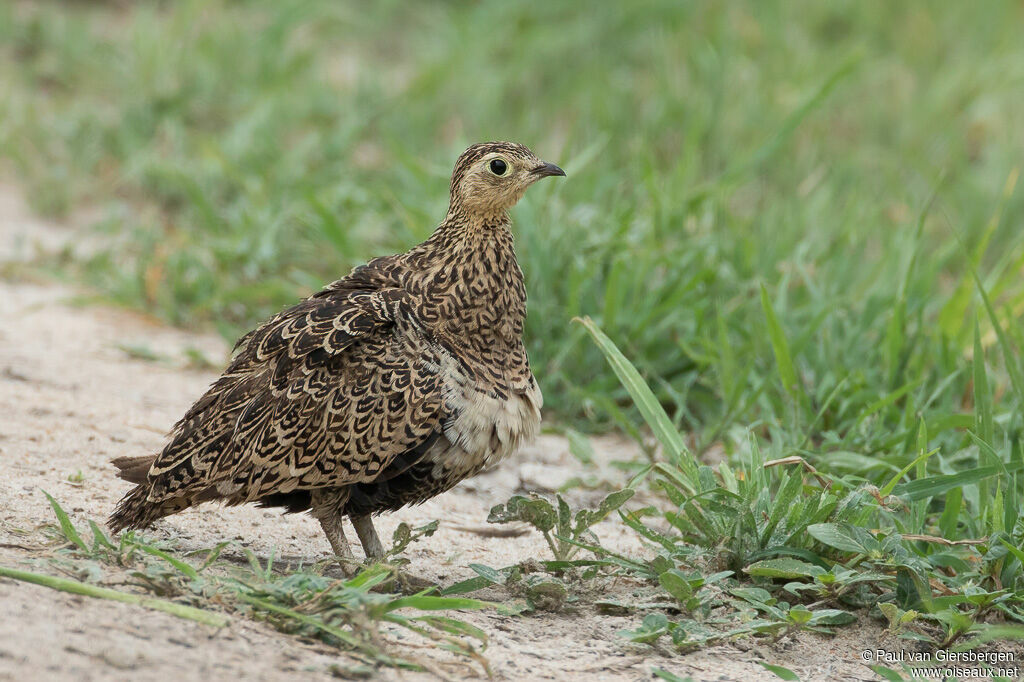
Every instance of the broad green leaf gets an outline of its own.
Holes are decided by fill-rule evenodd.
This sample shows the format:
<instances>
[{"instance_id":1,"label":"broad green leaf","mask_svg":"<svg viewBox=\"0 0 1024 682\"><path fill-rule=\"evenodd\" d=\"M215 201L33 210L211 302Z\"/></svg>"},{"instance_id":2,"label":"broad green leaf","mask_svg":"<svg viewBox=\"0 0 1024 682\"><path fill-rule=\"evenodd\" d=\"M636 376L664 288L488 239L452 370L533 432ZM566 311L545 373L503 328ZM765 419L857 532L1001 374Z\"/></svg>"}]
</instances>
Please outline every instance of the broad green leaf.
<instances>
[{"instance_id":1,"label":"broad green leaf","mask_svg":"<svg viewBox=\"0 0 1024 682\"><path fill-rule=\"evenodd\" d=\"M474 563L469 564L469 568L482 577L495 584L504 584L506 581L506 575L496 569L482 564Z\"/></svg>"},{"instance_id":2,"label":"broad green leaf","mask_svg":"<svg viewBox=\"0 0 1024 682\"><path fill-rule=\"evenodd\" d=\"M797 625L803 625L809 623L813 617L813 613L805 607L801 605L796 605L787 613L787 619L788 621Z\"/></svg>"},{"instance_id":3,"label":"broad green leaf","mask_svg":"<svg viewBox=\"0 0 1024 682\"><path fill-rule=\"evenodd\" d=\"M631 641L639 643L652 643L668 632L669 628L669 622L667 617L661 613L653 613L646 615L640 626L635 630L623 630L619 632L620 635L629 638Z\"/></svg>"},{"instance_id":4,"label":"broad green leaf","mask_svg":"<svg viewBox=\"0 0 1024 682\"><path fill-rule=\"evenodd\" d=\"M613 511L617 510L636 493L634 489L626 488L610 494L603 499L596 510L580 510L576 515L574 531L577 535L604 519Z\"/></svg>"},{"instance_id":5,"label":"broad green leaf","mask_svg":"<svg viewBox=\"0 0 1024 682\"><path fill-rule=\"evenodd\" d=\"M810 525L807 530L810 535L824 544L842 551L860 553L867 553L869 549L857 540L849 527L843 524L827 523Z\"/></svg>"},{"instance_id":6,"label":"broad green leaf","mask_svg":"<svg viewBox=\"0 0 1024 682\"><path fill-rule=\"evenodd\" d=\"M568 505L561 495L556 493L557 513L557 524L558 534L563 535L569 535L571 532L571 524L572 516Z\"/></svg>"},{"instance_id":7,"label":"broad green leaf","mask_svg":"<svg viewBox=\"0 0 1024 682\"><path fill-rule=\"evenodd\" d=\"M767 590L757 587L738 587L729 590L729 593L752 604L758 605L761 604L772 605L775 601Z\"/></svg>"},{"instance_id":8,"label":"broad green leaf","mask_svg":"<svg viewBox=\"0 0 1024 682\"><path fill-rule=\"evenodd\" d=\"M659 575L658 579L661 586L681 604L685 604L687 600L691 598L694 592L688 580L681 572L676 569L672 569Z\"/></svg>"},{"instance_id":9,"label":"broad green leaf","mask_svg":"<svg viewBox=\"0 0 1024 682\"><path fill-rule=\"evenodd\" d=\"M817 626L836 626L847 625L857 621L856 616L849 612L838 609L822 609L814 611L810 624Z\"/></svg>"},{"instance_id":10,"label":"broad green leaf","mask_svg":"<svg viewBox=\"0 0 1024 682\"><path fill-rule=\"evenodd\" d=\"M480 575L455 583L440 591L442 596L463 594L476 591L491 586L494 582L487 578Z\"/></svg>"},{"instance_id":11,"label":"broad green leaf","mask_svg":"<svg viewBox=\"0 0 1024 682\"><path fill-rule=\"evenodd\" d=\"M772 578L786 578L790 579L803 578L812 578L827 572L819 566L791 558L780 558L760 561L750 565L744 570L748 575Z\"/></svg>"}]
</instances>

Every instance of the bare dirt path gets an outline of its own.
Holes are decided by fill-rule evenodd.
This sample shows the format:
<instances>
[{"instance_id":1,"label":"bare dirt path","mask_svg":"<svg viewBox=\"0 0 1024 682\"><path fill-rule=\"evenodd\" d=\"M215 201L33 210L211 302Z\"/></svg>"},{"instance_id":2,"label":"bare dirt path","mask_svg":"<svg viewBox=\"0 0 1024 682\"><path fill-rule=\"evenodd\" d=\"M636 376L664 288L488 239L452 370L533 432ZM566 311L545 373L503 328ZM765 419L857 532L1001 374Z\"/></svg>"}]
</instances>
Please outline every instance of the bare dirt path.
<instances>
[{"instance_id":1,"label":"bare dirt path","mask_svg":"<svg viewBox=\"0 0 1024 682\"><path fill-rule=\"evenodd\" d=\"M46 573L48 564L39 561L40 527L54 518L41 490L54 494L78 524L104 519L128 485L114 477L110 458L158 451L168 428L216 376L212 371L190 369L186 359L190 348L219 365L227 356L227 345L218 337L170 329L138 314L102 307L75 306L75 291L64 286L10 275L0 279L0 564ZM337 650L278 633L267 625L236 617L221 631L129 605L76 596L0 578L0 680L332 679L331 664L348 662ZM463 615L490 634L486 655L497 679L651 679L654 666L699 680L778 679L755 662L762 659L795 669L803 680L878 679L857 660L861 650L877 645L878 629L873 624L847 629L833 639L810 634L772 646L752 642L727 645L685 656L627 643L615 632L638 625L639 616L608 617L588 608L514 617L485 612ZM490 507L523 490L548 491L584 472L562 437L547 435L511 461L421 506L382 518L378 527L386 539L400 520L416 526L439 518L440 531L407 549L411 572L448 584L474 575L465 567L474 561L497 567L549 554L543 539L534 534L495 539L465 529L483 527ZM207 548L229 539L265 558L273 552L311 562L329 553L318 525L306 515L284 515L251 507L231 509L209 506L165 519L148 535L175 539L181 549ZM37 248L52 248L68 241L72 230L33 218L10 186L0 185L0 264L29 259ZM623 475L607 467L609 460L631 458L630 446L612 437L594 440L600 465L589 473L620 483ZM610 520L597 528L604 545L638 557L645 551L630 530ZM604 493L582 491L571 494L573 504L592 503ZM165 359L160 362L140 360L129 348L144 348ZM383 670L381 678L417 679L425 675ZM444 669L454 678L480 673L464 666Z\"/></svg>"}]
</instances>

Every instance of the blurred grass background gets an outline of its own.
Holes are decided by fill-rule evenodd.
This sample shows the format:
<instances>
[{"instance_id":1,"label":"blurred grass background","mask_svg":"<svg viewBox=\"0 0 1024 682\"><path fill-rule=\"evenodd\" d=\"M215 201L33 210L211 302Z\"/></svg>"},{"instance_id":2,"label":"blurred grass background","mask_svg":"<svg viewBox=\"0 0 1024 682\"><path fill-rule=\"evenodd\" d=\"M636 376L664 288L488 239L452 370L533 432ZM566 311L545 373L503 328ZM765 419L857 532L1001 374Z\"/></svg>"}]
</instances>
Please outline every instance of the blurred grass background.
<instances>
[{"instance_id":1,"label":"blurred grass background","mask_svg":"<svg viewBox=\"0 0 1024 682\"><path fill-rule=\"evenodd\" d=\"M214 324L229 338L373 256L405 249L427 236L445 212L449 169L465 145L487 139L516 139L567 170L568 179L535 187L514 212L517 248L529 289L528 347L552 417L587 427L634 429L626 395L573 316L589 314L634 362L699 450L742 445L750 428L848 471L893 470L913 457L918 415L926 416L930 435L954 446L941 471L974 457L961 429L973 425L970 358L977 301L969 264L974 261L1016 348L1024 341L1024 201L1013 189L1024 150L1024 8L1021 3L843 2L640 2L625 4L470 2L214 2L7 2L0 7L0 158L40 212L61 217L88 208L102 249L58 264L111 299L186 326ZM991 352L996 418L1019 458L1021 403L1006 389L1017 359L999 355L989 318L980 315L984 344ZM759 289L764 284L793 357L799 387L780 381Z\"/></svg>"}]
</instances>

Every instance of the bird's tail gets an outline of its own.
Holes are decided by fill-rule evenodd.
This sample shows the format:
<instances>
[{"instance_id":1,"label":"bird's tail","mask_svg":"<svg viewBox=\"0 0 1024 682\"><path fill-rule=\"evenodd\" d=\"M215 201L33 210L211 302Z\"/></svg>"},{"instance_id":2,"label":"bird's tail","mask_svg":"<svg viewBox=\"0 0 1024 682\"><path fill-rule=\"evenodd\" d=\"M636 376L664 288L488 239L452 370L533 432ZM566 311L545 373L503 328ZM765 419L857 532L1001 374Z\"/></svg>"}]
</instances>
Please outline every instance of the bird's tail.
<instances>
[{"instance_id":1,"label":"bird's tail","mask_svg":"<svg viewBox=\"0 0 1024 682\"><path fill-rule=\"evenodd\" d=\"M149 471L156 458L156 455L144 455L146 456L125 457L121 457L111 460L111 463L118 468L118 476L122 479L133 483L140 484L145 482Z\"/></svg>"},{"instance_id":2,"label":"bird's tail","mask_svg":"<svg viewBox=\"0 0 1024 682\"><path fill-rule=\"evenodd\" d=\"M125 495L120 501L107 521L107 525L112 532L116 533L124 529L134 529L146 527L165 514L160 513L162 505L150 503L147 499L147 487L143 485L138 485Z\"/></svg>"},{"instance_id":3,"label":"bird's tail","mask_svg":"<svg viewBox=\"0 0 1024 682\"><path fill-rule=\"evenodd\" d=\"M158 519L190 505L180 500L174 499L155 502L148 499L149 487L147 483L148 473L155 459L154 455L123 457L111 460L118 469L118 475L121 479L138 484L122 498L107 521L108 526L114 534L124 529L138 529L148 526Z\"/></svg>"}]
</instances>

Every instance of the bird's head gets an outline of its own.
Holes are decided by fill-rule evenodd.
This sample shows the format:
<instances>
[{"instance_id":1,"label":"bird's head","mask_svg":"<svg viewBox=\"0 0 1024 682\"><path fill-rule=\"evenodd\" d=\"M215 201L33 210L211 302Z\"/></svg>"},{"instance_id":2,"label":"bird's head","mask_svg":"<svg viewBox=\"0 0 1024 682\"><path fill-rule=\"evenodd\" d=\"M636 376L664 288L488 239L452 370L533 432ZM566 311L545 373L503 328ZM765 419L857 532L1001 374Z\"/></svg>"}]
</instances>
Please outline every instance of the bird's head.
<instances>
[{"instance_id":1,"label":"bird's head","mask_svg":"<svg viewBox=\"0 0 1024 682\"><path fill-rule=\"evenodd\" d=\"M537 157L524 145L510 142L488 142L471 145L459 158L453 172L450 191L450 213L463 213L467 218L486 221L505 216L507 210L516 204L530 185L544 177L566 175L562 169Z\"/></svg>"}]
</instances>

